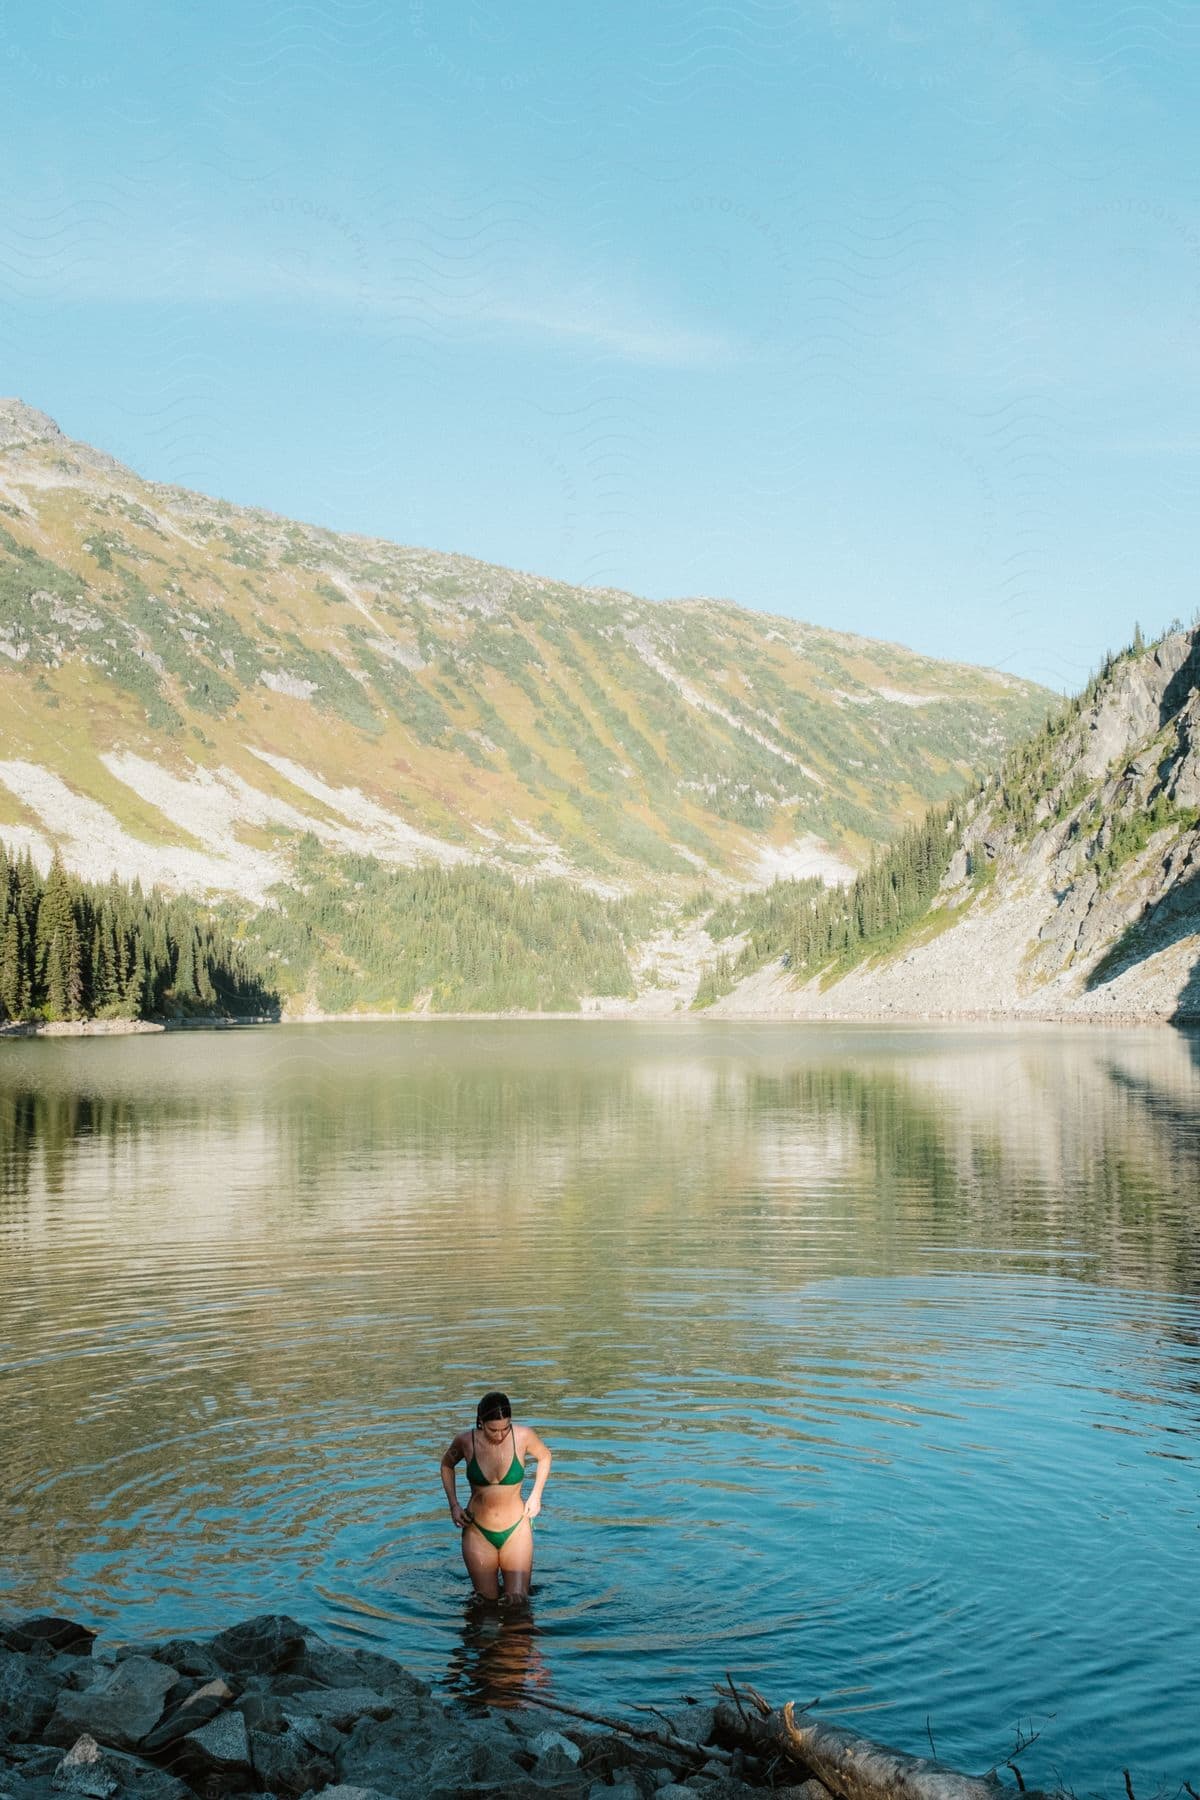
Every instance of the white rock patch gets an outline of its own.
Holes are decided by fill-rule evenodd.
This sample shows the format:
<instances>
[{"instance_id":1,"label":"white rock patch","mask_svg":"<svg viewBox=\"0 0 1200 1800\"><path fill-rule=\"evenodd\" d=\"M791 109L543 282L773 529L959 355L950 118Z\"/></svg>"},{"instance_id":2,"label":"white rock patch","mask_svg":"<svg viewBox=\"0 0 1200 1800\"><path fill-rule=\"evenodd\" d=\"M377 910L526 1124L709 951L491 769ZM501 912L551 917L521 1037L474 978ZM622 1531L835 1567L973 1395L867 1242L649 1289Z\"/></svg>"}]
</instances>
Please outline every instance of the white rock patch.
<instances>
[{"instance_id":1,"label":"white rock patch","mask_svg":"<svg viewBox=\"0 0 1200 1800\"><path fill-rule=\"evenodd\" d=\"M262 904L269 888L288 872L282 859L239 843L233 855L207 852L180 846L149 844L127 832L114 815L100 803L72 790L61 778L38 765L22 761L0 762L0 780L41 820L67 867L85 881L106 882L115 871L119 880L201 895L213 892L238 892ZM7 841L19 835L10 828L0 828Z\"/></svg>"},{"instance_id":2,"label":"white rock patch","mask_svg":"<svg viewBox=\"0 0 1200 1800\"><path fill-rule=\"evenodd\" d=\"M900 690L885 686L876 686L873 691L880 697L891 702L911 707L920 707L938 702L947 697L936 694L917 694Z\"/></svg>"},{"instance_id":3,"label":"white rock patch","mask_svg":"<svg viewBox=\"0 0 1200 1800\"><path fill-rule=\"evenodd\" d=\"M767 845L761 848L752 871L751 887L758 888L777 880L796 880L817 876L829 886L844 886L854 879L857 872L854 867L835 855L823 841L811 834L784 845Z\"/></svg>"},{"instance_id":4,"label":"white rock patch","mask_svg":"<svg viewBox=\"0 0 1200 1800\"><path fill-rule=\"evenodd\" d=\"M395 861L414 862L424 855L448 865L476 860L470 851L424 833L370 799L357 788L331 786L316 775L290 759L248 746L253 754L299 789L363 830L355 835L354 849ZM321 835L321 827L309 820L306 826Z\"/></svg>"}]
</instances>

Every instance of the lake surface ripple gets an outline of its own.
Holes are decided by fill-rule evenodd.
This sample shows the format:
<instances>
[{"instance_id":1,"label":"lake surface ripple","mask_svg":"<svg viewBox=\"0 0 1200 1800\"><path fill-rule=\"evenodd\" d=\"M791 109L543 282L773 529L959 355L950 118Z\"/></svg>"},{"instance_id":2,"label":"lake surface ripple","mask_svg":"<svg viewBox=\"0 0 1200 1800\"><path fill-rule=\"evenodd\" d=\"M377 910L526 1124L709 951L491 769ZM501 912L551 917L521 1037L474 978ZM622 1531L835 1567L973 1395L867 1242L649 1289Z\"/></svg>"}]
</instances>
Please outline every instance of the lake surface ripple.
<instances>
[{"instance_id":1,"label":"lake surface ripple","mask_svg":"<svg viewBox=\"0 0 1200 1800\"><path fill-rule=\"evenodd\" d=\"M125 1638L206 1632L258 1610L287 1610L333 1636L383 1647L447 1692L509 1702L537 1689L601 1710L704 1694L726 1671L905 1748L980 1771L1008 1755L1017 1727L1042 1735L1019 1760L1025 1779L1120 1795L1128 1767L1140 1799L1200 1776L1195 1625L1200 1597L1200 1042L1172 1030L807 1028L680 1021L668 1025L346 1025L113 1040L0 1043L0 1243L5 1299L0 1337L0 1605L68 1613ZM471 1605L436 1461L484 1388L504 1386L557 1454L538 1537L532 1617L504 1624Z\"/></svg>"}]
</instances>

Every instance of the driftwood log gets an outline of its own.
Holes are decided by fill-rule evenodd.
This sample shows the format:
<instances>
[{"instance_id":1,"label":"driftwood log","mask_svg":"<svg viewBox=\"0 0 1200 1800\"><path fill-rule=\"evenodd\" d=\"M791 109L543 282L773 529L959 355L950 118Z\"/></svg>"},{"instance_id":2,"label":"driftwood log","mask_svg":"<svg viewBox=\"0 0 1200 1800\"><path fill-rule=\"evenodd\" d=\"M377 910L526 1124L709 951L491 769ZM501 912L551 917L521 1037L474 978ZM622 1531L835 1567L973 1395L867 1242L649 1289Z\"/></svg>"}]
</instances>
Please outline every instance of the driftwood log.
<instances>
[{"instance_id":1,"label":"driftwood log","mask_svg":"<svg viewBox=\"0 0 1200 1800\"><path fill-rule=\"evenodd\" d=\"M849 1729L813 1719L792 1701L773 1709L751 1688L735 1689L731 1683L732 1704L723 1700L716 1712L718 1730L725 1741L740 1739L757 1756L790 1762L805 1779L815 1776L836 1800L998 1800L1012 1792L994 1777L972 1777L930 1759L913 1756L871 1740ZM1023 1800L1047 1800L1031 1789Z\"/></svg>"}]
</instances>

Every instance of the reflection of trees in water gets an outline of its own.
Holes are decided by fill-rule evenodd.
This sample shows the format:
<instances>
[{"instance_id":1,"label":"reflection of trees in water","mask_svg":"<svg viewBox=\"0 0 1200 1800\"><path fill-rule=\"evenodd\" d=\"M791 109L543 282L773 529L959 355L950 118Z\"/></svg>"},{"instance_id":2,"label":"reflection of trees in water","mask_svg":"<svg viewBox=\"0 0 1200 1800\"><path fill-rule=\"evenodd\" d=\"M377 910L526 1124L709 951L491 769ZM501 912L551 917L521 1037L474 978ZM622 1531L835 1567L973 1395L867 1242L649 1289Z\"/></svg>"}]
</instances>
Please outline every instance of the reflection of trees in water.
<instances>
[{"instance_id":1,"label":"reflection of trees in water","mask_svg":"<svg viewBox=\"0 0 1200 1800\"><path fill-rule=\"evenodd\" d=\"M449 1659L446 1684L451 1693L461 1698L469 1710L481 1712L488 1708L518 1706L550 1687L550 1674L538 1642L539 1633L532 1604L511 1606L472 1595L465 1603L460 1641Z\"/></svg>"},{"instance_id":2,"label":"reflection of trees in water","mask_svg":"<svg viewBox=\"0 0 1200 1800\"><path fill-rule=\"evenodd\" d=\"M71 1151L81 1138L109 1141L122 1132L134 1132L145 1113L129 1098L29 1087L0 1087L0 1207L5 1200L28 1193L35 1180L50 1194L60 1194L65 1190Z\"/></svg>"},{"instance_id":3,"label":"reflection of trees in water","mask_svg":"<svg viewBox=\"0 0 1200 1800\"><path fill-rule=\"evenodd\" d=\"M847 1194L864 1230L881 1246L893 1240L903 1266L922 1267L921 1232L972 1250L1030 1251L1041 1271L1159 1286L1185 1293L1200 1287L1200 1228L1192 1198L1200 1188L1200 1086L1187 1047L1165 1032L1121 1055L1099 1031L1091 1042L1038 1039L980 1055L897 1058L799 1070L757 1094L763 1109L789 1107L797 1116L834 1119L852 1131L868 1180ZM1046 1257L1061 1249L1062 1264Z\"/></svg>"}]
</instances>

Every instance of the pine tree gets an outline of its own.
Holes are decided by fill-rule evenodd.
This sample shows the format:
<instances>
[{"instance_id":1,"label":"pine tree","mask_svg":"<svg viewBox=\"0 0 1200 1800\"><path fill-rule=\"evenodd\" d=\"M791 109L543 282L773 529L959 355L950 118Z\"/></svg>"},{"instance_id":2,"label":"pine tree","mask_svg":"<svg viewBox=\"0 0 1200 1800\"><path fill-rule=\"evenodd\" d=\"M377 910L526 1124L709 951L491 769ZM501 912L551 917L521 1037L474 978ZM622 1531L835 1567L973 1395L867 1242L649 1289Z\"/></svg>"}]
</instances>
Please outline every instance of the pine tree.
<instances>
[{"instance_id":1,"label":"pine tree","mask_svg":"<svg viewBox=\"0 0 1200 1800\"><path fill-rule=\"evenodd\" d=\"M0 942L0 1014L15 1021L23 1016L19 929L16 912L10 912L5 923L3 938Z\"/></svg>"},{"instance_id":2,"label":"pine tree","mask_svg":"<svg viewBox=\"0 0 1200 1800\"><path fill-rule=\"evenodd\" d=\"M47 948L43 980L45 996L44 1006L45 1016L52 1021L59 1021L69 1017L68 978L68 959L66 933L57 931L51 938Z\"/></svg>"}]
</instances>

